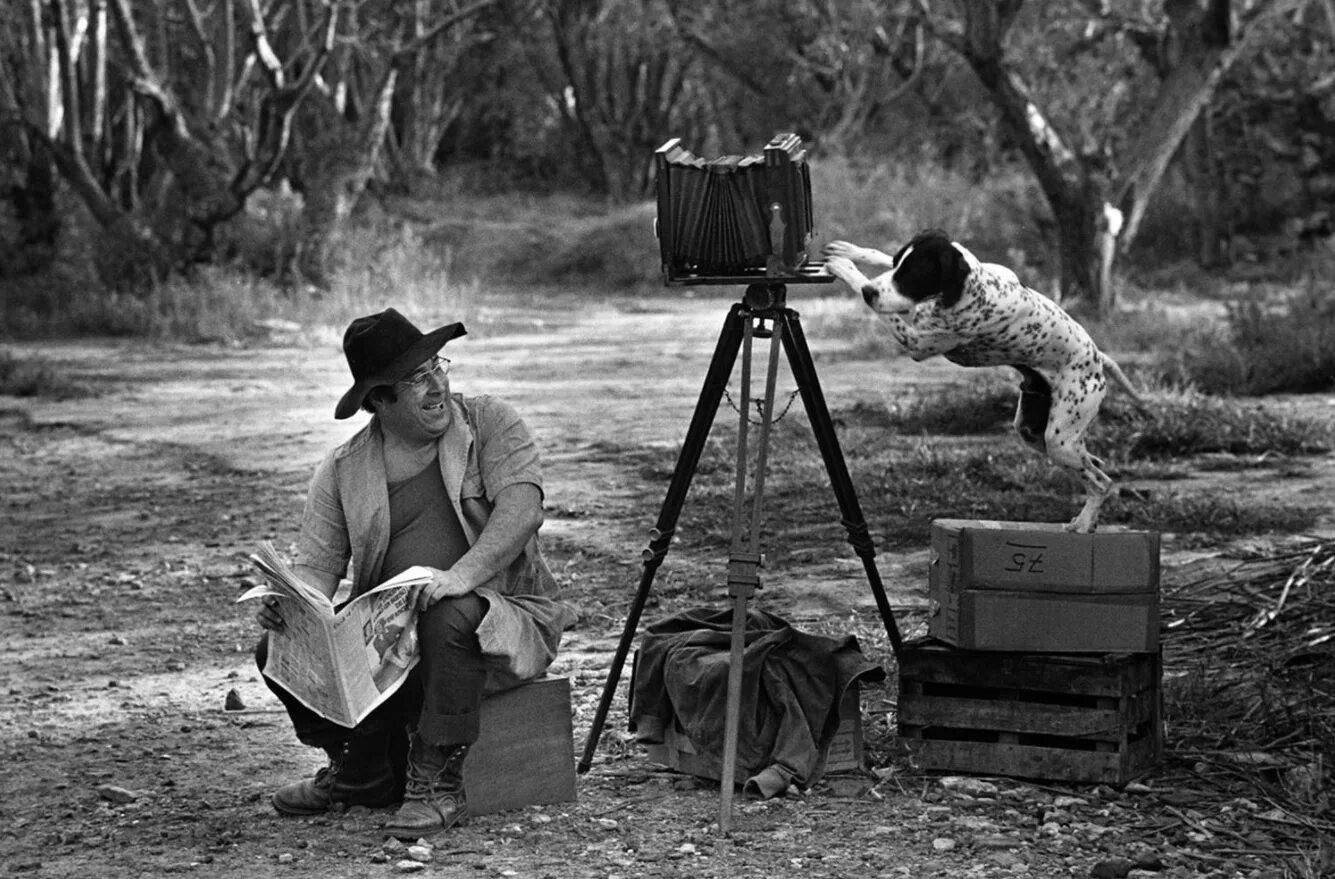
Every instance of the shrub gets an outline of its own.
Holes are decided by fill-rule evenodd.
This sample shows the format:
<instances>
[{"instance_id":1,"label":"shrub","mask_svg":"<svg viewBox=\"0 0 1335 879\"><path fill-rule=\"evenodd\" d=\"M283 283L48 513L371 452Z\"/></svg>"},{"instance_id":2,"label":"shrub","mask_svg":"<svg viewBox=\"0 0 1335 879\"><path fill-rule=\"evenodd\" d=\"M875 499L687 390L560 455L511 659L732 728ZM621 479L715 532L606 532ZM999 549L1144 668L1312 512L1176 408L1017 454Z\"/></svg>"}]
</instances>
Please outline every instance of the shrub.
<instances>
[{"instance_id":1,"label":"shrub","mask_svg":"<svg viewBox=\"0 0 1335 879\"><path fill-rule=\"evenodd\" d=\"M1276 305L1254 300L1234 302L1227 307L1226 328L1201 331L1190 338L1187 345L1161 367L1169 379L1215 394L1237 394L1255 396L1282 392L1301 393L1325 391L1335 388L1335 302L1319 293L1314 278L1303 291L1289 296Z\"/></svg>"},{"instance_id":2,"label":"shrub","mask_svg":"<svg viewBox=\"0 0 1335 879\"><path fill-rule=\"evenodd\" d=\"M1007 383L997 379L989 379L976 384L950 384L914 399L903 407L891 413L891 423L894 429L902 433L962 436L992 433L1008 427L1012 422L1019 394L1015 383Z\"/></svg>"},{"instance_id":3,"label":"shrub","mask_svg":"<svg viewBox=\"0 0 1335 879\"><path fill-rule=\"evenodd\" d=\"M1330 423L1282 411L1274 407L1207 395L1193 389L1179 390L1162 389L1151 392L1149 413L1136 412L1129 401L1113 394L1091 430L1091 444L1107 451L1109 457L1124 460L1177 458L1212 453L1239 455L1307 455L1329 451L1335 444Z\"/></svg>"},{"instance_id":4,"label":"shrub","mask_svg":"<svg viewBox=\"0 0 1335 879\"><path fill-rule=\"evenodd\" d=\"M923 444L907 459L894 460L859 478L859 485L873 486L863 501L869 521L890 529L892 544L925 544L932 519L965 517L1017 521L1065 522L1077 512L1084 496L1077 482L1039 455L1014 443L986 448L954 448ZM1216 493L1152 492L1138 497L1113 497L1105 504L1102 521L1217 538L1275 532L1298 533L1315 523L1318 511L1292 504L1241 503Z\"/></svg>"},{"instance_id":5,"label":"shrub","mask_svg":"<svg viewBox=\"0 0 1335 879\"><path fill-rule=\"evenodd\" d=\"M931 161L868 164L833 156L814 158L811 171L817 248L827 240L844 239L891 252L922 228L939 227L966 245L983 260L1008 263L1031 287L1046 286L1038 276L1049 260L1040 225L1048 209L1030 174L1020 168L994 173L983 182Z\"/></svg>"},{"instance_id":6,"label":"shrub","mask_svg":"<svg viewBox=\"0 0 1335 879\"><path fill-rule=\"evenodd\" d=\"M1111 389L1090 432L1089 443L1096 453L1112 461L1160 460L1208 454L1284 456L1318 454L1335 448L1335 434L1329 422L1292 413L1276 407L1208 395L1196 390L1162 386L1141 389L1150 401L1148 411L1140 412L1120 390ZM899 407L863 403L835 414L844 423L913 435L968 436L1008 431L1018 393L1014 385L985 373L975 382L950 384Z\"/></svg>"},{"instance_id":7,"label":"shrub","mask_svg":"<svg viewBox=\"0 0 1335 879\"><path fill-rule=\"evenodd\" d=\"M71 380L46 362L37 358L20 358L8 352L0 352L0 394L19 397L41 397L62 399L87 395L92 392L86 387Z\"/></svg>"}]
</instances>

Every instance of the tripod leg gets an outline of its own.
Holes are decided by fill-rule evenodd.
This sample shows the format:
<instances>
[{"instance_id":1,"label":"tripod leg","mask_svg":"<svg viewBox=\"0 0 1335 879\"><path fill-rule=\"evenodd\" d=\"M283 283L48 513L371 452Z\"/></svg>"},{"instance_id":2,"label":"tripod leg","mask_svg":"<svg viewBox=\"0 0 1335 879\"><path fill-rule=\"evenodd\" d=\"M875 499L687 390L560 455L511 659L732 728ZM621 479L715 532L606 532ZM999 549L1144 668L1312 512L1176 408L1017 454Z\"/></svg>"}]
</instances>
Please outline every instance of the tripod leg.
<instances>
[{"instance_id":1,"label":"tripod leg","mask_svg":"<svg viewBox=\"0 0 1335 879\"><path fill-rule=\"evenodd\" d=\"M745 439L750 416L748 398L752 328L749 319L744 330L744 352L742 402L740 409L737 478L731 553L729 563L728 590L733 601L725 714L725 731L720 780L720 831L725 835L730 832L740 733L744 651L748 600L759 587L758 571L760 564L759 540L770 431L772 421L782 325L776 321L772 330L759 435L754 491L749 520L749 533L742 509L747 461Z\"/></svg>"},{"instance_id":2,"label":"tripod leg","mask_svg":"<svg viewBox=\"0 0 1335 879\"><path fill-rule=\"evenodd\" d=\"M623 667L633 641L655 575L670 545L681 509L704 447L741 343L743 322L742 304L733 304L722 329L657 521L644 555L642 575L625 623L577 770L582 774L590 768Z\"/></svg>"},{"instance_id":3,"label":"tripod leg","mask_svg":"<svg viewBox=\"0 0 1335 879\"><path fill-rule=\"evenodd\" d=\"M875 552L819 382L814 363L805 339L797 312L785 308L781 320L788 325L783 338L788 359L833 487L850 544L861 559L894 654L898 658L901 652L902 639L874 560Z\"/></svg>"}]
</instances>

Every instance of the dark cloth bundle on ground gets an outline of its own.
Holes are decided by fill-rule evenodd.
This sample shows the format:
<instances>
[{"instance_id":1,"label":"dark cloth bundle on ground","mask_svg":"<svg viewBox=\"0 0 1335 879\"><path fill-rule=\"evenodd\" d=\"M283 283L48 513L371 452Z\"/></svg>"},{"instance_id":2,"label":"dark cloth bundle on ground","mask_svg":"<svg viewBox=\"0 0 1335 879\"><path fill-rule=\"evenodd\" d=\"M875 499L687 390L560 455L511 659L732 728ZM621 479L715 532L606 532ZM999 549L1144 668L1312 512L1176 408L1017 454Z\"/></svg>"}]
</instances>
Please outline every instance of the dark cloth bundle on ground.
<instances>
[{"instance_id":1,"label":"dark cloth bundle on ground","mask_svg":"<svg viewBox=\"0 0 1335 879\"><path fill-rule=\"evenodd\" d=\"M847 687L856 680L884 680L884 670L864 658L853 635L835 638L801 632L779 617L758 610L747 613L737 765L747 776L747 788L769 797L792 785L808 787L839 725L838 708ZM723 751L732 611L697 607L648 626L637 658L631 704L630 728L641 743L661 743L673 723L684 732L699 753L721 758Z\"/></svg>"}]
</instances>

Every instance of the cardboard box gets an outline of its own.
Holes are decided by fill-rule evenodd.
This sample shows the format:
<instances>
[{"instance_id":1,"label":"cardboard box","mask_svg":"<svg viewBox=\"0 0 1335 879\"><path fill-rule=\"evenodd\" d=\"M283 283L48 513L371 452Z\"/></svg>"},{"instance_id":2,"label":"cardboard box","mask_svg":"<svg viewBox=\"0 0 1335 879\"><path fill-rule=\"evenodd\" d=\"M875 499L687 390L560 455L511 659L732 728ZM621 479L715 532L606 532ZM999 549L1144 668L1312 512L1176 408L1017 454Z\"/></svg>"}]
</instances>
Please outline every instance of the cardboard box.
<instances>
[{"instance_id":1,"label":"cardboard box","mask_svg":"<svg viewBox=\"0 0 1335 879\"><path fill-rule=\"evenodd\" d=\"M470 814L481 815L535 805L572 801L576 797L570 681L565 678L542 678L485 698L481 711L479 739L470 750L464 765L464 779Z\"/></svg>"},{"instance_id":2,"label":"cardboard box","mask_svg":"<svg viewBox=\"0 0 1335 879\"><path fill-rule=\"evenodd\" d=\"M960 650L927 638L906 643L901 650L897 715L900 743L917 769L1068 781L1122 784L1148 771L1161 760L1163 747L1162 667L1159 653L1087 655L1002 653Z\"/></svg>"},{"instance_id":3,"label":"cardboard box","mask_svg":"<svg viewBox=\"0 0 1335 879\"><path fill-rule=\"evenodd\" d=\"M839 708L840 723L823 760L816 768L808 782L812 785L827 773L863 769L863 734L861 722L859 685L854 681L846 690ZM651 761L684 773L718 781L722 776L721 756L699 752L684 732L674 725L664 734L664 743L646 744L646 756ZM736 784L742 784L751 775L763 767L738 767L736 771Z\"/></svg>"},{"instance_id":4,"label":"cardboard box","mask_svg":"<svg viewBox=\"0 0 1335 879\"><path fill-rule=\"evenodd\" d=\"M989 590L966 590L945 593L939 602L934 596L928 634L958 647L976 650L1071 653L1157 652L1159 644L1159 601L1157 593L1093 596Z\"/></svg>"},{"instance_id":5,"label":"cardboard box","mask_svg":"<svg viewBox=\"0 0 1335 879\"><path fill-rule=\"evenodd\" d=\"M1089 534L1066 533L1060 524L943 519L931 523L932 574L957 589L992 589L1096 594L1157 592L1159 588L1159 534L1149 531L1104 530Z\"/></svg>"},{"instance_id":6,"label":"cardboard box","mask_svg":"<svg viewBox=\"0 0 1335 879\"><path fill-rule=\"evenodd\" d=\"M929 581L930 614L928 634L958 647L979 650L1076 653L1155 652L1159 645L1159 539L1156 533L1118 530L1079 535L1063 531L1060 525L1044 523L1017 523L976 520L937 520L932 524Z\"/></svg>"}]
</instances>

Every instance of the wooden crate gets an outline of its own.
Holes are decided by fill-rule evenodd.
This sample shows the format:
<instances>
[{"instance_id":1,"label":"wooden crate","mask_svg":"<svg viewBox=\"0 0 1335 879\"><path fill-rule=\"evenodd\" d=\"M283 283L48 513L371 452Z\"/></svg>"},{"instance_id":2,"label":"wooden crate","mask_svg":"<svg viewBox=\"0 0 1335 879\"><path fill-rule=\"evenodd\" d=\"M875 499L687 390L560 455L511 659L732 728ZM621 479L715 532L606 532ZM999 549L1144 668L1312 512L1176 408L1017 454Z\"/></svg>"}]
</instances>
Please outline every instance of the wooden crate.
<instances>
[{"instance_id":1,"label":"wooden crate","mask_svg":"<svg viewBox=\"0 0 1335 879\"><path fill-rule=\"evenodd\" d=\"M899 738L916 766L922 769L1067 781L1122 784L1150 770L1162 758L1161 665L1160 654L1033 654L962 650L929 638L905 643L900 657L898 719Z\"/></svg>"},{"instance_id":2,"label":"wooden crate","mask_svg":"<svg viewBox=\"0 0 1335 879\"><path fill-rule=\"evenodd\" d=\"M479 738L470 751L464 765L464 778L470 814L480 815L532 805L559 803L574 800L576 796L570 682L565 678L542 678L486 698L482 705Z\"/></svg>"},{"instance_id":3,"label":"wooden crate","mask_svg":"<svg viewBox=\"0 0 1335 879\"><path fill-rule=\"evenodd\" d=\"M862 769L863 765L863 734L861 720L859 685L854 681L846 690L839 709L840 722L823 761L819 763L808 782L812 785L827 773ZM646 744L646 756L651 761L697 777L719 780L722 775L721 757L698 751L687 735L674 724L664 733L664 742ZM761 767L738 767L736 771L736 780L739 785Z\"/></svg>"}]
</instances>

